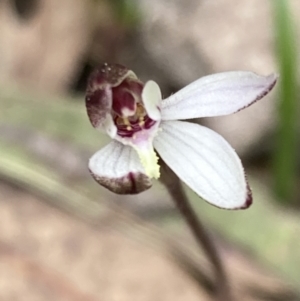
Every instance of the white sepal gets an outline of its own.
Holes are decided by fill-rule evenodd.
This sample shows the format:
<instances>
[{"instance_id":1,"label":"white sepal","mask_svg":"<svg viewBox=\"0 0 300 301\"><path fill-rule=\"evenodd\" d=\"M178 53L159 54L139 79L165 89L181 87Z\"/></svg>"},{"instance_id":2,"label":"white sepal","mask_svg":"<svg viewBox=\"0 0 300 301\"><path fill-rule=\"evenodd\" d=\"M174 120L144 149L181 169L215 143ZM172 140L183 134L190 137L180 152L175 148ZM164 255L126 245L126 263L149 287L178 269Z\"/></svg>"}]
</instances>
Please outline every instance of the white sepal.
<instances>
[{"instance_id":1,"label":"white sepal","mask_svg":"<svg viewBox=\"0 0 300 301\"><path fill-rule=\"evenodd\" d=\"M239 71L235 72L228 72L220 73L203 77L195 81L163 101L161 105L162 111L162 120L171 120L218 116L234 113L245 108L263 97L274 87L278 76L274 74L267 76L260 76L252 72Z\"/></svg>"},{"instance_id":2,"label":"white sepal","mask_svg":"<svg viewBox=\"0 0 300 301\"><path fill-rule=\"evenodd\" d=\"M205 127L195 124L179 121L167 121L161 123L162 131L154 140L154 145L158 153L169 167L176 173L178 177L201 197L208 202L218 207L228 209L238 209L248 207L251 203L251 193L248 186L240 159L231 147L220 135Z\"/></svg>"},{"instance_id":3,"label":"white sepal","mask_svg":"<svg viewBox=\"0 0 300 301\"><path fill-rule=\"evenodd\" d=\"M92 156L89 162L89 170L96 181L103 186L112 191L119 194L134 194L139 193L151 187L151 182L149 178L145 173L145 171L135 150L130 146L124 145L117 141L113 141Z\"/></svg>"}]
</instances>

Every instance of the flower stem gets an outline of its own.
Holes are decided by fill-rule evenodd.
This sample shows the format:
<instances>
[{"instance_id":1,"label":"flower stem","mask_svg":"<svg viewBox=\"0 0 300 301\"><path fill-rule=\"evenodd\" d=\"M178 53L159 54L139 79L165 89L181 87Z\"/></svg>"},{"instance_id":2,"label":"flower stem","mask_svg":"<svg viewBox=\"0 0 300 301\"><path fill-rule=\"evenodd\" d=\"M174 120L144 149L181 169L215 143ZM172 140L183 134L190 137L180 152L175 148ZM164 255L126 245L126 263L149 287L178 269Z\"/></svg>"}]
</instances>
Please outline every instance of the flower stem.
<instances>
[{"instance_id":1,"label":"flower stem","mask_svg":"<svg viewBox=\"0 0 300 301\"><path fill-rule=\"evenodd\" d=\"M176 206L188 225L198 244L204 252L211 263L214 270L216 285L216 300L229 301L233 300L228 279L220 256L212 239L190 204L180 180L174 172L163 162L161 164L161 181L166 187Z\"/></svg>"}]
</instances>

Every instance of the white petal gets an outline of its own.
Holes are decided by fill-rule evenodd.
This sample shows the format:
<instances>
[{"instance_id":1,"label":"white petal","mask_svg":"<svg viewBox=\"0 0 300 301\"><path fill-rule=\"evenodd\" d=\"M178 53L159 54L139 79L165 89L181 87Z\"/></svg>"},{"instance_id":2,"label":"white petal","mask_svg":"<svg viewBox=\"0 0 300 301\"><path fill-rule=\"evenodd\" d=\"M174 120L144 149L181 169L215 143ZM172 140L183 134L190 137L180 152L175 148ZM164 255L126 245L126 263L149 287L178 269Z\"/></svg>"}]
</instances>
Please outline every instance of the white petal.
<instances>
[{"instance_id":1,"label":"white petal","mask_svg":"<svg viewBox=\"0 0 300 301\"><path fill-rule=\"evenodd\" d=\"M157 151L165 162L177 175L180 179L184 182L200 196L208 202L218 207L229 209L239 209L248 207L252 200L250 191L246 181L244 171L240 159L228 143L220 135L205 127L195 124L179 121L162 122L162 132L154 139L154 145Z\"/></svg>"},{"instance_id":2,"label":"white petal","mask_svg":"<svg viewBox=\"0 0 300 301\"><path fill-rule=\"evenodd\" d=\"M226 72L203 77L192 83L168 98L162 101L162 119L166 120L187 119L203 117L219 116L234 113L250 105L265 96L275 85L278 76L273 74L266 77L257 75L250 72L238 71L240 72Z\"/></svg>"},{"instance_id":3,"label":"white petal","mask_svg":"<svg viewBox=\"0 0 300 301\"><path fill-rule=\"evenodd\" d=\"M141 192L151 187L151 182L148 176L146 176L144 169L135 150L131 146L126 146L117 141L113 141L96 153L91 158L89 162L89 169L93 177L99 184L116 193L121 194L133 194Z\"/></svg>"},{"instance_id":4,"label":"white petal","mask_svg":"<svg viewBox=\"0 0 300 301\"><path fill-rule=\"evenodd\" d=\"M142 92L142 98L144 106L148 116L153 120L157 121L161 119L160 106L162 98L161 92L159 87L157 83L153 81L148 81L145 85Z\"/></svg>"}]
</instances>

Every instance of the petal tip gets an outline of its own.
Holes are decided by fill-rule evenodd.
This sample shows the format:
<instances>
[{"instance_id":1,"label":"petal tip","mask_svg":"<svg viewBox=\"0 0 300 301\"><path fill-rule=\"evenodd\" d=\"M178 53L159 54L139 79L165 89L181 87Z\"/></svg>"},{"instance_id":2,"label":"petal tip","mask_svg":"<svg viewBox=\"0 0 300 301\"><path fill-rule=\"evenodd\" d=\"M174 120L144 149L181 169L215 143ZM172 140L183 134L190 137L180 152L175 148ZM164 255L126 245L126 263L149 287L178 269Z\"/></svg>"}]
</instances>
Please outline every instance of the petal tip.
<instances>
[{"instance_id":1,"label":"petal tip","mask_svg":"<svg viewBox=\"0 0 300 301\"><path fill-rule=\"evenodd\" d=\"M252 105L267 95L273 89L276 84L279 77L279 74L275 73L273 73L269 75L264 77L262 75L261 78L263 78L265 80L264 87L260 93L254 98L252 102L251 102L245 106L236 111L236 113Z\"/></svg>"},{"instance_id":2,"label":"petal tip","mask_svg":"<svg viewBox=\"0 0 300 301\"><path fill-rule=\"evenodd\" d=\"M235 210L243 210L247 209L252 205L253 201L252 192L250 187L248 183L247 184L247 190L245 203L240 207L235 208Z\"/></svg>"},{"instance_id":3,"label":"petal tip","mask_svg":"<svg viewBox=\"0 0 300 301\"><path fill-rule=\"evenodd\" d=\"M268 74L267 78L270 82L270 83L269 87L268 92L272 90L280 76L278 73L273 73L269 75Z\"/></svg>"},{"instance_id":4,"label":"petal tip","mask_svg":"<svg viewBox=\"0 0 300 301\"><path fill-rule=\"evenodd\" d=\"M273 73L265 77L266 81L265 86L266 86L262 91L256 98L254 101L255 102L259 100L268 94L274 87L277 82L278 78L279 78L279 74Z\"/></svg>"},{"instance_id":5,"label":"petal tip","mask_svg":"<svg viewBox=\"0 0 300 301\"><path fill-rule=\"evenodd\" d=\"M272 73L266 77L272 80L276 80L274 81L278 80L279 76L280 78L280 74L278 73Z\"/></svg>"},{"instance_id":6,"label":"petal tip","mask_svg":"<svg viewBox=\"0 0 300 301\"><path fill-rule=\"evenodd\" d=\"M126 175L122 177L118 178L111 178L98 176L91 171L91 168L89 168L90 173L96 182L107 189L114 193L122 195L131 194L138 194L150 188L152 185L151 181L148 176L140 172L130 172Z\"/></svg>"},{"instance_id":7,"label":"petal tip","mask_svg":"<svg viewBox=\"0 0 300 301\"><path fill-rule=\"evenodd\" d=\"M240 208L242 209L246 209L250 207L252 205L253 201L252 193L249 186L248 187L246 201L243 207Z\"/></svg>"}]
</instances>

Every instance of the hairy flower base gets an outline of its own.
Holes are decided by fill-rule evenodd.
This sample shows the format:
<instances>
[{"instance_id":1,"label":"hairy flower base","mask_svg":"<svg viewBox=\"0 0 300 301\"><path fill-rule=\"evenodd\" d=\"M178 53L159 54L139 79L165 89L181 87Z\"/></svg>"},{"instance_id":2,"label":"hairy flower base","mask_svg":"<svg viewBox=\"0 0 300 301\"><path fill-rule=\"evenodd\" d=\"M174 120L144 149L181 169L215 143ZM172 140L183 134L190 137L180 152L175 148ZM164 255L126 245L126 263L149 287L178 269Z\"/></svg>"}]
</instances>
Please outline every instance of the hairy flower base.
<instances>
[{"instance_id":1,"label":"hairy flower base","mask_svg":"<svg viewBox=\"0 0 300 301\"><path fill-rule=\"evenodd\" d=\"M227 209L246 209L252 202L252 195L240 159L232 148L221 136L209 129L199 125L176 120L223 115L234 113L252 104L269 93L276 83L277 75L272 75L265 77L249 72L229 72L203 77L162 101L161 93L158 85L153 80L143 84L132 71L120 65L110 65L106 64L92 74L88 84L86 102L88 114L93 126L106 132L114 140L90 158L89 168L95 180L103 186L116 193L123 194L130 194L142 192L150 187L152 178L156 179L160 177L157 153L174 172L185 183L201 197L213 205Z\"/></svg>"}]
</instances>

